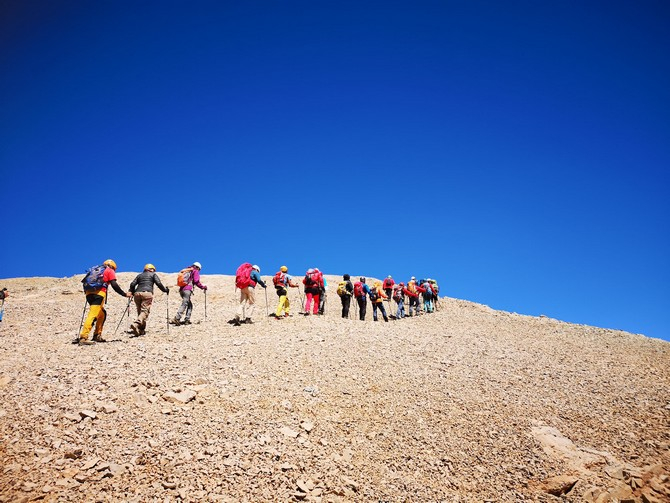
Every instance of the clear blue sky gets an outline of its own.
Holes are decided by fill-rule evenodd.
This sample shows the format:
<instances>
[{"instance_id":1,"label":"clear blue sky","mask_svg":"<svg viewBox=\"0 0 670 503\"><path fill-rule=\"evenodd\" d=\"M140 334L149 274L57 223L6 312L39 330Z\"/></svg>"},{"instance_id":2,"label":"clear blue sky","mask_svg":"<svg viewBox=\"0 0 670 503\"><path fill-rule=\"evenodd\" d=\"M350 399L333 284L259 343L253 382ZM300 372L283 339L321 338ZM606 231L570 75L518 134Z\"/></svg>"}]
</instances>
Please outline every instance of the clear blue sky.
<instances>
[{"instance_id":1,"label":"clear blue sky","mask_svg":"<svg viewBox=\"0 0 670 503\"><path fill-rule=\"evenodd\" d=\"M241 261L257 262L268 275L285 263L294 274L314 265L328 273L407 278L411 275L437 277L444 294L514 311L670 339L670 4L666 1L340 1L334 2L214 1L93 1L0 0L0 167L3 244L0 249L0 276L71 276L111 256L123 271L139 271L147 261L170 273L198 259L205 274L232 274Z\"/></svg>"}]
</instances>

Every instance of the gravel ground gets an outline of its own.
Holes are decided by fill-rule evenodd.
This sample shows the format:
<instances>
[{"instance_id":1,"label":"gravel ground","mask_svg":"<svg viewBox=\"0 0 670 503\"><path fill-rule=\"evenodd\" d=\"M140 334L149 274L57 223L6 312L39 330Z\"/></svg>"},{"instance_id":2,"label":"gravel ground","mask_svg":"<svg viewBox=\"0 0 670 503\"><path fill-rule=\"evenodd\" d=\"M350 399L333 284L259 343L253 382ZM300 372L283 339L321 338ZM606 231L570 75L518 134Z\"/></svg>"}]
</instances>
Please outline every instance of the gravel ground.
<instances>
[{"instance_id":1,"label":"gravel ground","mask_svg":"<svg viewBox=\"0 0 670 503\"><path fill-rule=\"evenodd\" d=\"M236 297L231 276L203 275L203 283L208 285L206 320L204 294L197 291L192 325L166 328L166 296L158 291L145 337L128 336L128 318L114 335L127 301L111 291L105 335L109 342L88 346L73 345L85 303L77 278L20 278L1 281L10 291L0 329L0 501L470 501L670 501L670 343L633 334L498 311L475 303L444 297L437 313L385 323L342 319L335 289L339 277L331 276L326 316L300 316L297 289L291 289L292 316L282 320L267 317L264 291L258 288L254 324L235 327L226 322L234 315ZM170 297L170 315L176 312L179 298L175 287ZM118 282L125 288L136 274L120 273ZM268 288L269 313L273 311L278 297ZM176 274L159 274L167 285L176 284Z\"/></svg>"}]
</instances>

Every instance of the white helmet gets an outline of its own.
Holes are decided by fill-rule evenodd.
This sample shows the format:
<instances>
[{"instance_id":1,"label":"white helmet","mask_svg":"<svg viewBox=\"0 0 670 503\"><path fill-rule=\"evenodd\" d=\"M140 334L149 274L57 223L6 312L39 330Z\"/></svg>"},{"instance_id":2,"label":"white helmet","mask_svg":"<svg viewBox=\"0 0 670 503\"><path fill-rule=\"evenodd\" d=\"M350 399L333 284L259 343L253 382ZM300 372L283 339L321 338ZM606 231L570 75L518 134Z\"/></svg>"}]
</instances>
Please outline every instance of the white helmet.
<instances>
[{"instance_id":1,"label":"white helmet","mask_svg":"<svg viewBox=\"0 0 670 503\"><path fill-rule=\"evenodd\" d=\"M314 271L314 269L310 268L307 270L307 274L312 274Z\"/></svg>"},{"instance_id":2,"label":"white helmet","mask_svg":"<svg viewBox=\"0 0 670 503\"><path fill-rule=\"evenodd\" d=\"M260 267L258 265L254 265L253 264L252 269L255 270L260 273Z\"/></svg>"},{"instance_id":3,"label":"white helmet","mask_svg":"<svg viewBox=\"0 0 670 503\"><path fill-rule=\"evenodd\" d=\"M200 270L202 269L202 267L200 263L196 261L192 265Z\"/></svg>"},{"instance_id":4,"label":"white helmet","mask_svg":"<svg viewBox=\"0 0 670 503\"><path fill-rule=\"evenodd\" d=\"M415 281L416 279L413 275L411 278L412 281Z\"/></svg>"}]
</instances>

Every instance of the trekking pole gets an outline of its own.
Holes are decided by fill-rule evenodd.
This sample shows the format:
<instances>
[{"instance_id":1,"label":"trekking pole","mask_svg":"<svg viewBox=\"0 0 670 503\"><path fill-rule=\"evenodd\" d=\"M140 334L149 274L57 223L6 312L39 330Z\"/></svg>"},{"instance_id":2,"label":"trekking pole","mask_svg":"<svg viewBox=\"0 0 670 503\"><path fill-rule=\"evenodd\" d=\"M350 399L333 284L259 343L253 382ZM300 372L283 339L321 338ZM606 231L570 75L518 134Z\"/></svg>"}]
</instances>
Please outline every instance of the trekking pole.
<instances>
[{"instance_id":1,"label":"trekking pole","mask_svg":"<svg viewBox=\"0 0 670 503\"><path fill-rule=\"evenodd\" d=\"M2 302L2 304L0 306L0 322L2 321L4 313L4 306L5 300L3 297Z\"/></svg>"},{"instance_id":2,"label":"trekking pole","mask_svg":"<svg viewBox=\"0 0 670 503\"><path fill-rule=\"evenodd\" d=\"M87 301L85 298L84 306L81 319L79 330L77 333L77 339L78 339L81 332L81 330L83 326L84 320L87 305ZM3 306L4 304L4 298L3 300Z\"/></svg>"},{"instance_id":3,"label":"trekking pole","mask_svg":"<svg viewBox=\"0 0 670 503\"><path fill-rule=\"evenodd\" d=\"M205 320L206 322L207 316L207 290L204 291L205 299L204 314Z\"/></svg>"},{"instance_id":4,"label":"trekking pole","mask_svg":"<svg viewBox=\"0 0 670 503\"><path fill-rule=\"evenodd\" d=\"M166 295L166 317L167 333L169 336L169 327L170 323L169 310L169 289Z\"/></svg>"},{"instance_id":5,"label":"trekking pole","mask_svg":"<svg viewBox=\"0 0 670 503\"><path fill-rule=\"evenodd\" d=\"M129 317L129 312L130 304L132 300L132 297L128 299L128 302L125 311L122 316L115 330L114 334L115 336L117 332L120 326L120 325L127 314Z\"/></svg>"},{"instance_id":6,"label":"trekking pole","mask_svg":"<svg viewBox=\"0 0 670 503\"><path fill-rule=\"evenodd\" d=\"M301 314L305 312L305 305L302 294L301 295L300 289L298 286L298 292L300 303L300 311L299 311Z\"/></svg>"},{"instance_id":7,"label":"trekking pole","mask_svg":"<svg viewBox=\"0 0 670 503\"><path fill-rule=\"evenodd\" d=\"M264 288L266 304L266 318L269 317L268 301L267 288Z\"/></svg>"}]
</instances>

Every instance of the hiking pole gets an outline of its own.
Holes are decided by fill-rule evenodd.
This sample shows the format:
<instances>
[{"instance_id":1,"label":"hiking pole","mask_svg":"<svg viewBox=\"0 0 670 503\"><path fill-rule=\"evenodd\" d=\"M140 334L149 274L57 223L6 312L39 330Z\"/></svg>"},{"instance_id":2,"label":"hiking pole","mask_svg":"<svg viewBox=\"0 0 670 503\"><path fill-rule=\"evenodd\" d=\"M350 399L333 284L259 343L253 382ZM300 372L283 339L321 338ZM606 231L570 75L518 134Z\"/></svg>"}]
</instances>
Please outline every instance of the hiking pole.
<instances>
[{"instance_id":1,"label":"hiking pole","mask_svg":"<svg viewBox=\"0 0 670 503\"><path fill-rule=\"evenodd\" d=\"M207 290L204 290L205 299L204 312L204 316L206 322L207 316Z\"/></svg>"},{"instance_id":2,"label":"hiking pole","mask_svg":"<svg viewBox=\"0 0 670 503\"><path fill-rule=\"evenodd\" d=\"M81 319L79 330L77 334L77 340L78 340L81 330L83 326L84 320L87 304L88 303L86 299L85 298L84 306ZM4 304L4 298L3 300L3 306Z\"/></svg>"},{"instance_id":3,"label":"hiking pole","mask_svg":"<svg viewBox=\"0 0 670 503\"><path fill-rule=\"evenodd\" d=\"M267 288L264 288L265 295L266 307L266 318L269 317L268 300L267 292Z\"/></svg>"},{"instance_id":4,"label":"hiking pole","mask_svg":"<svg viewBox=\"0 0 670 503\"><path fill-rule=\"evenodd\" d=\"M128 300L128 302L125 311L122 316L115 330L114 334L115 336L117 332L120 326L120 325L127 314L129 317L129 312L130 304L132 300L132 298L131 296Z\"/></svg>"},{"instance_id":5,"label":"hiking pole","mask_svg":"<svg viewBox=\"0 0 670 503\"><path fill-rule=\"evenodd\" d=\"M169 288L166 295L166 317L167 333L169 337L169 327L170 323L169 310Z\"/></svg>"}]
</instances>

